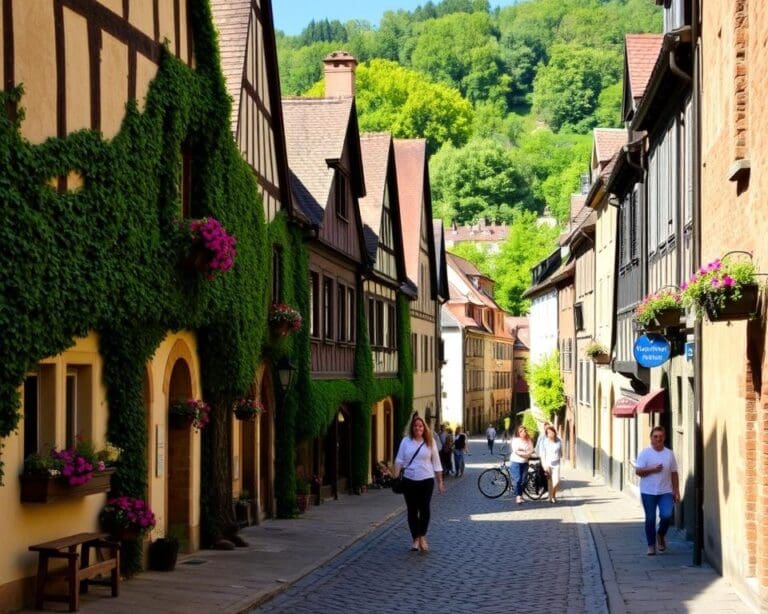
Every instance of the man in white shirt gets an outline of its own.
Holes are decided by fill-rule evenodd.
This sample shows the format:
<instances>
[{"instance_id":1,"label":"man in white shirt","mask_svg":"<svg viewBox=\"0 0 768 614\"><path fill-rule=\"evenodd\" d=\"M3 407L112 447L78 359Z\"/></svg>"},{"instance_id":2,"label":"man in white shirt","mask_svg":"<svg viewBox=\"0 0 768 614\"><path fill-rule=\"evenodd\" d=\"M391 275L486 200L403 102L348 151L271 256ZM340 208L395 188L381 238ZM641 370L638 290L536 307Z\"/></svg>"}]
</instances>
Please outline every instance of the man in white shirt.
<instances>
[{"instance_id":1,"label":"man in white shirt","mask_svg":"<svg viewBox=\"0 0 768 614\"><path fill-rule=\"evenodd\" d=\"M496 435L496 431L492 424L489 425L486 431L486 435L488 444L489 452L493 455L494 443Z\"/></svg>"},{"instance_id":2,"label":"man in white shirt","mask_svg":"<svg viewBox=\"0 0 768 614\"><path fill-rule=\"evenodd\" d=\"M661 552L666 550L665 537L673 515L674 504L680 500L678 467L673 451L664 446L666 432L663 426L655 426L650 433L651 445L640 452L635 463L635 472L640 478L640 492L645 515L645 530L648 548L647 555L655 555L657 550ZM659 516L659 526L655 526L657 507Z\"/></svg>"}]
</instances>

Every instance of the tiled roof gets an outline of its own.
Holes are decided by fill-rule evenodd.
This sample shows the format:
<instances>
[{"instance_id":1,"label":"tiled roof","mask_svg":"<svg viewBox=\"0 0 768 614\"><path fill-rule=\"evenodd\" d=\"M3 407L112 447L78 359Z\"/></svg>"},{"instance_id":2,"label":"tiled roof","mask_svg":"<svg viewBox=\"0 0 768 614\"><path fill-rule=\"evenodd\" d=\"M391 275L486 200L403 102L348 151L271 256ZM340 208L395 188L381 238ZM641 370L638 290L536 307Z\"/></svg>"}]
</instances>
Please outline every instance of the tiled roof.
<instances>
[{"instance_id":1,"label":"tiled roof","mask_svg":"<svg viewBox=\"0 0 768 614\"><path fill-rule=\"evenodd\" d=\"M473 285L467 276L483 276L477 268L470 262L451 253L446 253L446 257L448 268L454 271L463 287L457 287L460 292L468 296L472 302L484 305L488 307L500 310L501 309L493 299L477 288Z\"/></svg>"},{"instance_id":2,"label":"tiled roof","mask_svg":"<svg viewBox=\"0 0 768 614\"><path fill-rule=\"evenodd\" d=\"M527 348L530 346L530 335L529 320L527 316L505 316L505 325L509 331L513 333L516 337L516 345L521 344Z\"/></svg>"},{"instance_id":3,"label":"tiled roof","mask_svg":"<svg viewBox=\"0 0 768 614\"><path fill-rule=\"evenodd\" d=\"M407 277L414 283L418 283L419 275L419 257L421 225L424 216L422 209L425 205L425 175L427 160L426 139L394 139L394 146L395 156L404 251Z\"/></svg>"},{"instance_id":4,"label":"tiled roof","mask_svg":"<svg viewBox=\"0 0 768 614\"><path fill-rule=\"evenodd\" d=\"M392 140L389 132L361 134L360 140L366 188L366 195L359 200L362 221L364 225L366 248L371 258L376 258L381 222L385 187L387 178L389 155Z\"/></svg>"},{"instance_id":5,"label":"tiled roof","mask_svg":"<svg viewBox=\"0 0 768 614\"><path fill-rule=\"evenodd\" d=\"M213 20L218 32L222 71L224 75L227 91L232 99L231 129L235 131L237 127L240 99L247 48L249 23L251 12L251 0L211 0L211 7Z\"/></svg>"},{"instance_id":6,"label":"tiled roof","mask_svg":"<svg viewBox=\"0 0 768 614\"><path fill-rule=\"evenodd\" d=\"M609 163L616 153L627 141L627 131L623 129L595 128L593 132L593 139L596 159L601 170Z\"/></svg>"},{"instance_id":7,"label":"tiled roof","mask_svg":"<svg viewBox=\"0 0 768 614\"><path fill-rule=\"evenodd\" d=\"M472 318L465 315L465 308L463 304L457 304L448 303L443 306L448 310L455 320L463 327L468 327L485 330Z\"/></svg>"},{"instance_id":8,"label":"tiled roof","mask_svg":"<svg viewBox=\"0 0 768 614\"><path fill-rule=\"evenodd\" d=\"M570 222L572 225L579 212L583 209L586 199L586 194L574 194L571 196L570 209Z\"/></svg>"},{"instance_id":9,"label":"tiled roof","mask_svg":"<svg viewBox=\"0 0 768 614\"><path fill-rule=\"evenodd\" d=\"M325 208L327 204L334 173L326 161L341 159L352 110L353 98L320 99L300 98L284 98L282 102L288 161L291 172L291 180L295 203L312 223L318 225L322 223Z\"/></svg>"},{"instance_id":10,"label":"tiled roof","mask_svg":"<svg viewBox=\"0 0 768 614\"><path fill-rule=\"evenodd\" d=\"M627 34L625 38L627 65L630 89L632 98L636 101L643 96L663 42L663 34Z\"/></svg>"},{"instance_id":11,"label":"tiled roof","mask_svg":"<svg viewBox=\"0 0 768 614\"><path fill-rule=\"evenodd\" d=\"M477 224L473 225L456 226L446 230L446 239L455 243L463 241L476 241L497 242L503 241L508 237L509 228L506 224L500 225L482 225Z\"/></svg>"}]
</instances>

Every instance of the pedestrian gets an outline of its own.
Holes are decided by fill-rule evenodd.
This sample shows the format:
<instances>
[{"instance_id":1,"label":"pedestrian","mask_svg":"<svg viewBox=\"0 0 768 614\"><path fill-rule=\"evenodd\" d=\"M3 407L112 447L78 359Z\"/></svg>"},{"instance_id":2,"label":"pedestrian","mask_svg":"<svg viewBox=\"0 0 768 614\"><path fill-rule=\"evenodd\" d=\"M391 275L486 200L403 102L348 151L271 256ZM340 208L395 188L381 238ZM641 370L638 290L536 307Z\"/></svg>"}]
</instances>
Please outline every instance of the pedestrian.
<instances>
[{"instance_id":1,"label":"pedestrian","mask_svg":"<svg viewBox=\"0 0 768 614\"><path fill-rule=\"evenodd\" d=\"M539 454L542 462L542 466L547 475L549 498L550 503L556 503L556 497L558 488L560 481L560 463L562 455L562 445L555 428L551 424L546 426L542 439L543 439Z\"/></svg>"},{"instance_id":2,"label":"pedestrian","mask_svg":"<svg viewBox=\"0 0 768 614\"><path fill-rule=\"evenodd\" d=\"M524 481L528 468L528 460L533 454L533 443L525 427L521 425L517 427L515 438L513 437L511 445L510 468L510 473L514 482L514 487L516 498L517 505L523 504L522 495Z\"/></svg>"},{"instance_id":3,"label":"pedestrian","mask_svg":"<svg viewBox=\"0 0 768 614\"><path fill-rule=\"evenodd\" d=\"M535 455L541 458L542 456L542 451L541 449L546 439L546 430L552 425L547 421L545 421L536 442L535 451Z\"/></svg>"},{"instance_id":4,"label":"pedestrian","mask_svg":"<svg viewBox=\"0 0 768 614\"><path fill-rule=\"evenodd\" d=\"M443 476L451 475L452 471L452 461L454 446L454 438L452 429L450 427L445 429L445 435L443 444L440 453L440 458L443 469Z\"/></svg>"},{"instance_id":5,"label":"pedestrian","mask_svg":"<svg viewBox=\"0 0 768 614\"><path fill-rule=\"evenodd\" d=\"M486 431L486 435L489 451L493 455L494 443L496 436L496 431L492 424L489 425Z\"/></svg>"},{"instance_id":6,"label":"pedestrian","mask_svg":"<svg viewBox=\"0 0 768 614\"><path fill-rule=\"evenodd\" d=\"M430 430L418 415L414 415L411 422L408 435L402 439L395 461L394 474L399 475L402 468L404 471L403 492L407 508L408 525L413 539L411 550L425 552L429 550L426 536L430 518L430 504L436 479L438 486L438 492L442 494L445 490L437 443Z\"/></svg>"},{"instance_id":7,"label":"pedestrian","mask_svg":"<svg viewBox=\"0 0 768 614\"><path fill-rule=\"evenodd\" d=\"M469 454L468 442L466 434L463 431L459 425L456 429L456 436L454 442L453 457L454 455L454 468L456 477L460 477L463 475L465 467L465 454Z\"/></svg>"},{"instance_id":8,"label":"pedestrian","mask_svg":"<svg viewBox=\"0 0 768 614\"><path fill-rule=\"evenodd\" d=\"M666 536L673 514L674 504L680 500L678 467L673 451L665 446L666 430L661 426L654 426L650 434L651 445L639 452L635 465L635 472L640 478L640 492L645 515L645 530L649 555L656 555L657 546L660 553L666 550ZM657 507L659 519L658 529L656 527L656 519Z\"/></svg>"}]
</instances>

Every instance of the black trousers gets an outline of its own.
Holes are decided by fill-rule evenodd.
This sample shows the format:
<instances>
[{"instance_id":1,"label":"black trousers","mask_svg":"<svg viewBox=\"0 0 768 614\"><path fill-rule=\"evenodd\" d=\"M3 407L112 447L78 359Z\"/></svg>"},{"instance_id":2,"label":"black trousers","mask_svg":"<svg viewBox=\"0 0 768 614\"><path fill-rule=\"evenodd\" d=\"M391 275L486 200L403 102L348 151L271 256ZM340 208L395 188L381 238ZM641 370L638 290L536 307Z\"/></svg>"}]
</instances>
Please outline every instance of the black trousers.
<instances>
[{"instance_id":1,"label":"black trousers","mask_svg":"<svg viewBox=\"0 0 768 614\"><path fill-rule=\"evenodd\" d=\"M435 482L434 478L430 478L425 480L415 481L404 479L404 496L407 507L408 524L413 539L426 535L430 519L430 504Z\"/></svg>"}]
</instances>

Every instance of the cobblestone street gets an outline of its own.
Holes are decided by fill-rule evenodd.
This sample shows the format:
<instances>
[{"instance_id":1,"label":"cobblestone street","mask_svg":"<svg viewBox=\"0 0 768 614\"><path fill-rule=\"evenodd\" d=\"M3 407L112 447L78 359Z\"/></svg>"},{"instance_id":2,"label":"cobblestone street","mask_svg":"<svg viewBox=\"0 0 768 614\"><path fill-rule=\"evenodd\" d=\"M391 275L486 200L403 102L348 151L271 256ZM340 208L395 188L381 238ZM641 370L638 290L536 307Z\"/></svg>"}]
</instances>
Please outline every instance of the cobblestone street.
<instances>
[{"instance_id":1,"label":"cobblestone street","mask_svg":"<svg viewBox=\"0 0 768 614\"><path fill-rule=\"evenodd\" d=\"M474 454L468 458L467 470L463 478L448 477L446 495L433 497L432 518L429 533L430 553L418 553L409 551L411 542L404 513L397 517L343 554L305 578L258 610L266 612L395 612L416 612L471 609L475 612L494 613L508 611L519 600L528 611L592 612L608 612L597 559L587 525L577 522L567 490L557 505L548 503L546 498L518 506L509 494L495 500L484 498L477 488L477 476L493 462L482 442L473 441Z\"/></svg>"}]
</instances>

